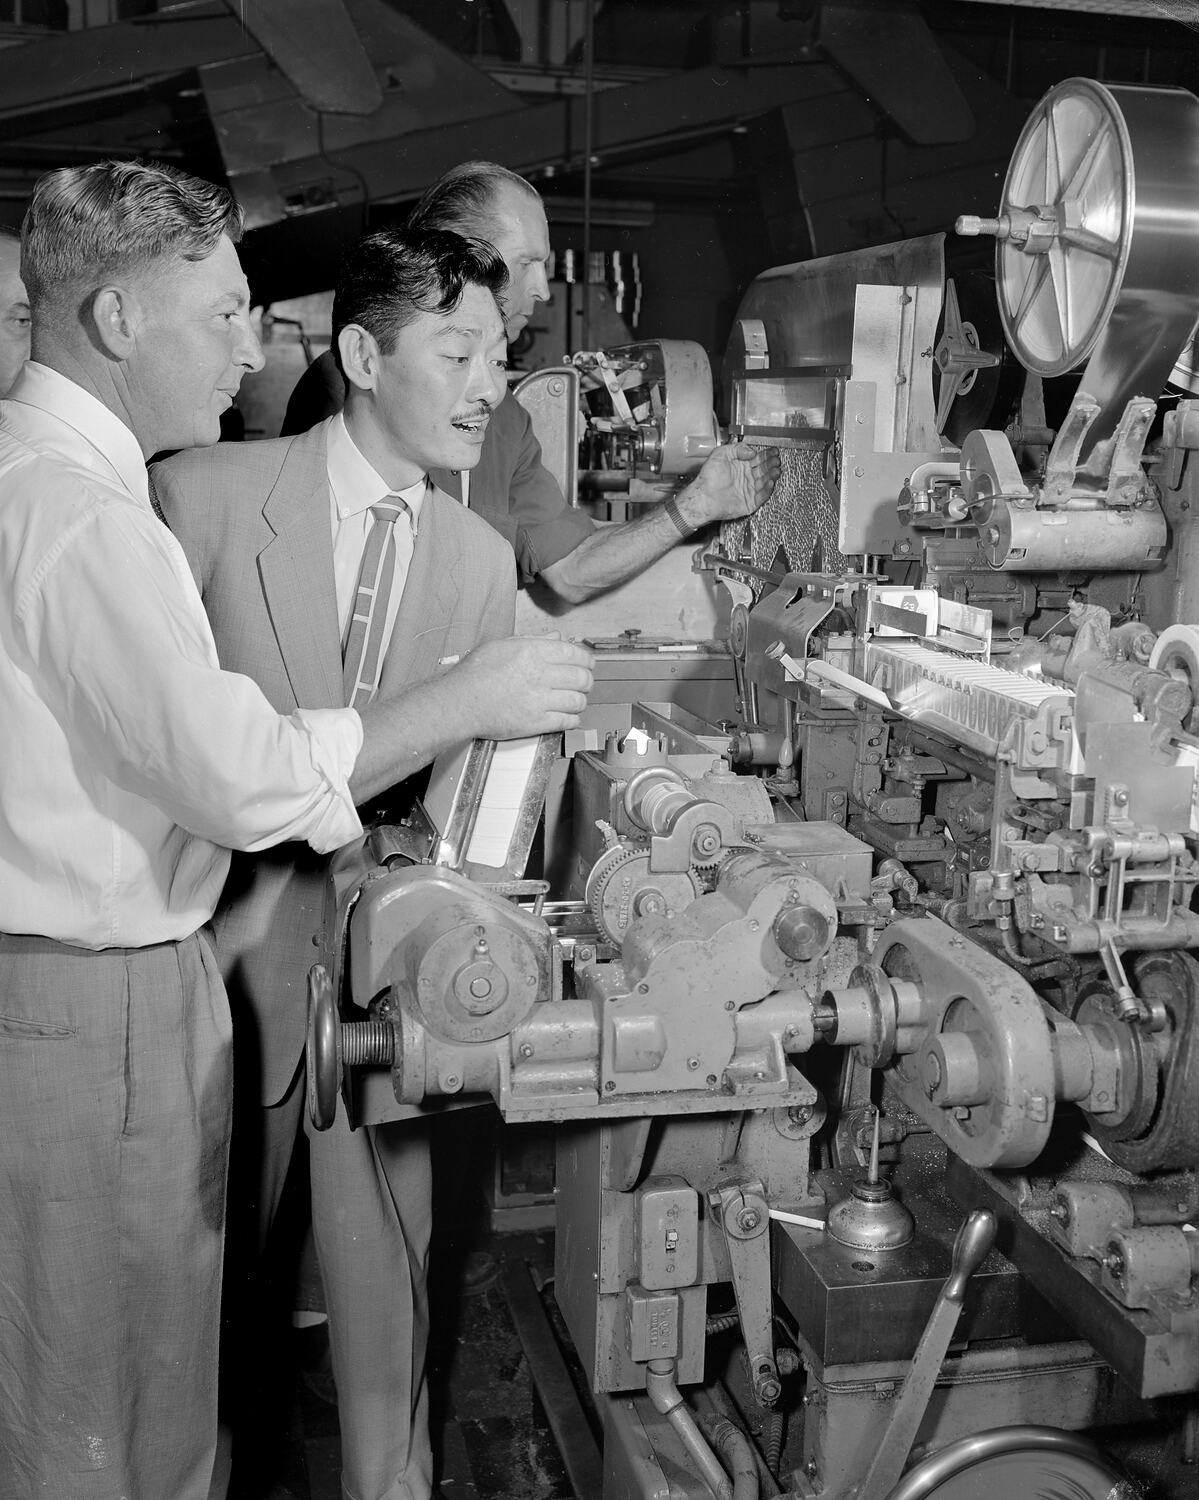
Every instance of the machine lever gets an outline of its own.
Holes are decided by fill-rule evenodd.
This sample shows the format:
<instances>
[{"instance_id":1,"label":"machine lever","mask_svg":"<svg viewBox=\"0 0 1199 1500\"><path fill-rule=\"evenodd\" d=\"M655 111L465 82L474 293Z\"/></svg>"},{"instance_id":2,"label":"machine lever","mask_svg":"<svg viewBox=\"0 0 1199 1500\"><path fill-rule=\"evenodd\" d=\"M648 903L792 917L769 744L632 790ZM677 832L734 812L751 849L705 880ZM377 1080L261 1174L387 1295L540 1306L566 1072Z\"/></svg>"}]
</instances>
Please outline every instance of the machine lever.
<instances>
[{"instance_id":1,"label":"machine lever","mask_svg":"<svg viewBox=\"0 0 1199 1500\"><path fill-rule=\"evenodd\" d=\"M756 1402L766 1409L774 1406L782 1392L773 1348L771 1308L769 1210L764 1187L760 1179L738 1178L734 1174L710 1191L709 1198L724 1233L736 1303Z\"/></svg>"},{"instance_id":2,"label":"machine lever","mask_svg":"<svg viewBox=\"0 0 1199 1500\"><path fill-rule=\"evenodd\" d=\"M899 1479L921 1423L960 1314L968 1280L991 1250L998 1222L990 1210L974 1210L958 1231L953 1249L951 1267L917 1347L913 1360L878 1448L862 1482L853 1492L853 1500L885 1500Z\"/></svg>"}]
</instances>

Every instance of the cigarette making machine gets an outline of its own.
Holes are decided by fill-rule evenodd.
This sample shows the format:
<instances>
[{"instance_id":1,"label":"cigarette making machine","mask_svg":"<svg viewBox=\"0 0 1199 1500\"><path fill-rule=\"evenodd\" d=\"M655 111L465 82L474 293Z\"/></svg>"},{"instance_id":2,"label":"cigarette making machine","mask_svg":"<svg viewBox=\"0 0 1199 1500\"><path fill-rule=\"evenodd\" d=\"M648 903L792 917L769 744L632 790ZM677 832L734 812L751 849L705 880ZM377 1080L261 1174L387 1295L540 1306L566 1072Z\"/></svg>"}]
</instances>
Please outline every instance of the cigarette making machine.
<instances>
[{"instance_id":1,"label":"cigarette making machine","mask_svg":"<svg viewBox=\"0 0 1199 1500\"><path fill-rule=\"evenodd\" d=\"M696 554L725 591L739 718L719 725L634 704L631 733L572 756L573 812L564 889L525 876L519 856L484 867L470 857L470 809L489 751L477 750L445 828L413 824L375 836L369 870L343 893L330 963L314 971L309 1070L314 1119L327 1124L343 1086L361 1115L364 1078L401 1106L465 1091L491 1094L505 1119L558 1125L556 1299L604 1427L603 1500L678 1500L782 1494L816 1500L1199 1496L1199 962L1199 804L1199 464L1199 379L1192 343L1199 307L1199 101L1190 94L1069 79L1040 101L1017 144L994 218L960 217L954 232L766 271L742 298L721 373L724 432L783 450L784 475L769 506ZM660 482L693 470L714 440L708 368L690 347L646 343L579 359L595 378L583 467Z\"/></svg>"}]
</instances>

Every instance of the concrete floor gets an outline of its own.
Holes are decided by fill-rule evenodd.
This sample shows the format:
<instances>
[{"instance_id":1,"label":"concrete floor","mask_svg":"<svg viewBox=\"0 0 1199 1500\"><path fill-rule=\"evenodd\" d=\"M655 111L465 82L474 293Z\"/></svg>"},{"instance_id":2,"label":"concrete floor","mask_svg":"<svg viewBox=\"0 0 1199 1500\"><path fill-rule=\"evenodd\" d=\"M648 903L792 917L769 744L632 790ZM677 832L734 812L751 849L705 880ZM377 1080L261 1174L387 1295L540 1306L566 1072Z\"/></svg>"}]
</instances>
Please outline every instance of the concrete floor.
<instances>
[{"instance_id":1,"label":"concrete floor","mask_svg":"<svg viewBox=\"0 0 1199 1500\"><path fill-rule=\"evenodd\" d=\"M430 1365L432 1423L441 1489L446 1500L571 1500L572 1491L532 1385L520 1342L509 1313L500 1281L483 1292L458 1301L459 1318L435 1320ZM257 1475L244 1486L234 1482L229 1500L341 1500L337 1410L303 1378L304 1366L312 1363L320 1339L307 1332L295 1336L294 1384L285 1447L274 1476ZM545 1239L522 1235L497 1237L490 1245L502 1262L525 1261L544 1265L552 1260L552 1245ZM434 1288L435 1307L447 1305Z\"/></svg>"},{"instance_id":2,"label":"concrete floor","mask_svg":"<svg viewBox=\"0 0 1199 1500\"><path fill-rule=\"evenodd\" d=\"M546 1214L495 1207L491 1123L481 1118L447 1130L448 1161L435 1174L436 1190L430 1295L433 1310L429 1367L431 1420L438 1482L445 1500L571 1500L573 1492L536 1392L504 1289L505 1273L517 1272L530 1286L548 1282L553 1270L553 1231L529 1229L503 1233L505 1218L548 1221ZM228 1489L228 1500L341 1500L339 1439L335 1393L325 1371L324 1331L318 1327L283 1334L271 1403L265 1403L250 1453L242 1439ZM467 1255L482 1251L495 1257L498 1275L481 1291L464 1293ZM467 1192L461 1190L463 1160L476 1175ZM529 1170L537 1177L543 1164L536 1159Z\"/></svg>"}]
</instances>

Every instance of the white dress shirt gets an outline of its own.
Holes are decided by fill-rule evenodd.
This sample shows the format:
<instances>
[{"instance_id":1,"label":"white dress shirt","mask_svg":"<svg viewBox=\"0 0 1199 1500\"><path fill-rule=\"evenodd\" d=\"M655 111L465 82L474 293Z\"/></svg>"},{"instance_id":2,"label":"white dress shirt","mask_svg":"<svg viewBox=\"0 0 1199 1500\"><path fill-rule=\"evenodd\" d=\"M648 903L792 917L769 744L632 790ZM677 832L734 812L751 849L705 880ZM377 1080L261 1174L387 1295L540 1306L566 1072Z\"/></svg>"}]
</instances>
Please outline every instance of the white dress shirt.
<instances>
[{"instance_id":1,"label":"white dress shirt","mask_svg":"<svg viewBox=\"0 0 1199 1500\"><path fill-rule=\"evenodd\" d=\"M396 567L386 612L379 660L384 660L395 623L413 553L421 509L428 485L427 476L404 490L392 492L349 435L341 412L330 420L326 446L331 502L331 518L336 597L341 638L344 642L357 591L359 574L368 536L374 522L369 509L387 496L397 494L406 501L411 515L398 517L394 524Z\"/></svg>"},{"instance_id":2,"label":"white dress shirt","mask_svg":"<svg viewBox=\"0 0 1199 1500\"><path fill-rule=\"evenodd\" d=\"M57 372L31 361L0 408L0 932L41 935L86 948L133 947L185 938L212 916L227 873L230 849L259 850L286 839L305 839L319 852L330 852L361 834L348 782L362 743L361 720L350 709L277 713L250 678L220 671L212 635L184 553L150 508L144 458L131 431L96 398Z\"/></svg>"}]
</instances>

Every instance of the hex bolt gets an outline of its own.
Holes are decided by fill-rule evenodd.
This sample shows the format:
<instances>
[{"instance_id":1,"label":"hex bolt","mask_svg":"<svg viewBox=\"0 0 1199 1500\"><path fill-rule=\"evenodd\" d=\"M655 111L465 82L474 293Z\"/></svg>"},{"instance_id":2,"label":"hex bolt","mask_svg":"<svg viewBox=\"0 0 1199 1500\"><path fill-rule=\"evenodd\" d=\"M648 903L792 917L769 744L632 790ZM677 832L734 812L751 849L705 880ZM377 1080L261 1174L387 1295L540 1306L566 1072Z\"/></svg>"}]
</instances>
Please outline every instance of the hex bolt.
<instances>
[{"instance_id":1,"label":"hex bolt","mask_svg":"<svg viewBox=\"0 0 1199 1500\"><path fill-rule=\"evenodd\" d=\"M698 1057L692 1056L687 1059L687 1065L688 1069L694 1071L698 1069L700 1065Z\"/></svg>"},{"instance_id":2,"label":"hex bolt","mask_svg":"<svg viewBox=\"0 0 1199 1500\"><path fill-rule=\"evenodd\" d=\"M518 1049L520 1057L526 1059L531 1058L534 1054L534 1047L528 1043L522 1043Z\"/></svg>"},{"instance_id":3,"label":"hex bolt","mask_svg":"<svg viewBox=\"0 0 1199 1500\"><path fill-rule=\"evenodd\" d=\"M748 1233L757 1229L760 1222L760 1215L757 1209L749 1208L744 1208L737 1214L737 1226L743 1231Z\"/></svg>"}]
</instances>

